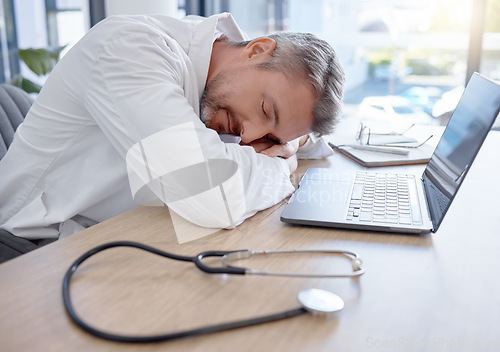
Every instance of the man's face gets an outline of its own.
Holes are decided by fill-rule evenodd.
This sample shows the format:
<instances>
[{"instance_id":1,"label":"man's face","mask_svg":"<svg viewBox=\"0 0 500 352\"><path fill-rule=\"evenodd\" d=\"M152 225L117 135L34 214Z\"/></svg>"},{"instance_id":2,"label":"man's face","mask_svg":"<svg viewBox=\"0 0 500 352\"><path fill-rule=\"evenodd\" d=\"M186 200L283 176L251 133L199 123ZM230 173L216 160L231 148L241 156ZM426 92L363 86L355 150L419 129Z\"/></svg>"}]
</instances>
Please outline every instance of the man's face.
<instances>
[{"instance_id":1,"label":"man's face","mask_svg":"<svg viewBox=\"0 0 500 352\"><path fill-rule=\"evenodd\" d=\"M202 113L206 126L220 134L227 133L241 137L242 143L248 144L262 138L268 138L280 143L284 143L299 137L309 132L313 121L312 113L315 100L312 86L307 82L300 83L289 81L282 72L257 69L255 65L249 65L242 68L230 69L221 72L208 83L203 95L201 105Z\"/></svg>"}]
</instances>

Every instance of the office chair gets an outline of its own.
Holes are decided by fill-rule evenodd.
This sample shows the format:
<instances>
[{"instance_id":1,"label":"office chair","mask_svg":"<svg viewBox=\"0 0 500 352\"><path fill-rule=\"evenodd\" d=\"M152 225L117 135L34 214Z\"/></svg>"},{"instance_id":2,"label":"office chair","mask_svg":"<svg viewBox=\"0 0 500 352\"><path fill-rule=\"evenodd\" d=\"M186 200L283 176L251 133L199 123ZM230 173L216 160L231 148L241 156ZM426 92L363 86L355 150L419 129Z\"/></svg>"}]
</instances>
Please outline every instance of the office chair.
<instances>
[{"instance_id":1,"label":"office chair","mask_svg":"<svg viewBox=\"0 0 500 352\"><path fill-rule=\"evenodd\" d=\"M23 121L34 100L29 94L17 87L6 84L0 84L0 160L1 160L12 142L14 134L17 128Z\"/></svg>"},{"instance_id":2,"label":"office chair","mask_svg":"<svg viewBox=\"0 0 500 352\"><path fill-rule=\"evenodd\" d=\"M0 84L0 160L2 159L13 140L14 134L17 128L23 121L34 100L29 94L17 87L6 84ZM37 245L28 240L14 236L10 232L0 229L0 263L7 261L39 247Z\"/></svg>"}]
</instances>

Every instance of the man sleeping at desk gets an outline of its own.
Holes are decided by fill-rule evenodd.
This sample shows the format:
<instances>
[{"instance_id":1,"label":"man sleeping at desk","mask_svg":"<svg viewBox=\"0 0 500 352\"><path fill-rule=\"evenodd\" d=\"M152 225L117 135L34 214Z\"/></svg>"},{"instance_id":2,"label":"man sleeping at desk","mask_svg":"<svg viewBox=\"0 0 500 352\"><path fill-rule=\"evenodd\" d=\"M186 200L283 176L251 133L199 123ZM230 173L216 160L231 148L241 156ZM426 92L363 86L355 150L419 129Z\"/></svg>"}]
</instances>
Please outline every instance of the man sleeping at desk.
<instances>
[{"instance_id":1,"label":"man sleeping at desk","mask_svg":"<svg viewBox=\"0 0 500 352\"><path fill-rule=\"evenodd\" d=\"M344 74L335 52L326 42L306 33L279 33L249 41L228 13L205 18L190 16L182 20L163 16L115 16L102 21L90 30L57 64L17 133L11 147L0 163L0 228L15 236L34 241L64 237L158 197L183 218L202 227L232 228L257 212L279 202L294 190L289 178L297 164L297 157L321 158L332 152L320 136L331 132L339 116L343 89Z\"/></svg>"}]
</instances>

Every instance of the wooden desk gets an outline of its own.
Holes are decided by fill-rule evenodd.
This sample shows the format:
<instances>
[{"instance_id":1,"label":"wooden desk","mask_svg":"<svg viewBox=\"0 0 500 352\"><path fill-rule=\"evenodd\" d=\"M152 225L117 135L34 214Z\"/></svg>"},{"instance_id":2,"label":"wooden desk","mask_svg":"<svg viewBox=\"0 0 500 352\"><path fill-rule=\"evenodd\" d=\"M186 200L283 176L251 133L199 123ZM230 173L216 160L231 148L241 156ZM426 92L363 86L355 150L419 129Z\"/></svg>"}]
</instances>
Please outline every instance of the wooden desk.
<instances>
[{"instance_id":1,"label":"wooden desk","mask_svg":"<svg viewBox=\"0 0 500 352\"><path fill-rule=\"evenodd\" d=\"M492 132L488 138L437 234L424 237L291 226L280 223L279 218L284 202L257 214L234 230L222 230L202 239L181 245L176 243L168 210L164 207L141 207L9 262L0 265L0 350L8 351L230 351L500 351L500 261L499 170L500 133ZM302 289L315 287L330 290L345 298L345 309L328 319L309 315L244 329L165 343L138 345L122 344L100 340L76 328L69 320L63 308L61 289L63 275L72 261L86 250L111 240L135 240L180 254L190 255L210 249L341 248L360 252L368 272L358 279L312 279L205 275L190 264L171 261L131 249L112 249L83 264L75 277L71 292L79 312L100 327L123 333L159 333L248 317L297 307L296 294ZM337 154L327 160L302 162L298 174L312 166L335 167L358 167ZM323 268L332 263L319 258L312 265ZM270 264L289 266L293 263L277 261ZM423 167L412 167L415 172Z\"/></svg>"}]
</instances>

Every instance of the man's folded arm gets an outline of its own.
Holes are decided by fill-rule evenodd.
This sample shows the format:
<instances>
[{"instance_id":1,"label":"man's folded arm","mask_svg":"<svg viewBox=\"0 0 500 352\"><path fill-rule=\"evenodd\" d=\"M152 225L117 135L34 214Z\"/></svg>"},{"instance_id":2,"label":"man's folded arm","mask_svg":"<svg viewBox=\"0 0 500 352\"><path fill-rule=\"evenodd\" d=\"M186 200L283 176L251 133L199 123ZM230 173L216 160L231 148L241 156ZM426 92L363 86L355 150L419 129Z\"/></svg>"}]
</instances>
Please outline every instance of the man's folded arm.
<instances>
[{"instance_id":1,"label":"man's folded arm","mask_svg":"<svg viewBox=\"0 0 500 352\"><path fill-rule=\"evenodd\" d=\"M119 46L110 43L100 52L98 65L93 69L92 86L86 94L85 105L111 143L126 160L131 189L135 199L147 200L148 189L184 218L200 226L228 228L234 227L253 214L277 203L293 191L286 162L280 158L272 158L256 153L253 148L223 143L215 131L205 127L194 108L198 102L197 85L189 60L180 60L184 54L163 41L149 37L141 38L143 51L150 47L153 56L150 62L134 62L134 55L121 38Z\"/></svg>"}]
</instances>

